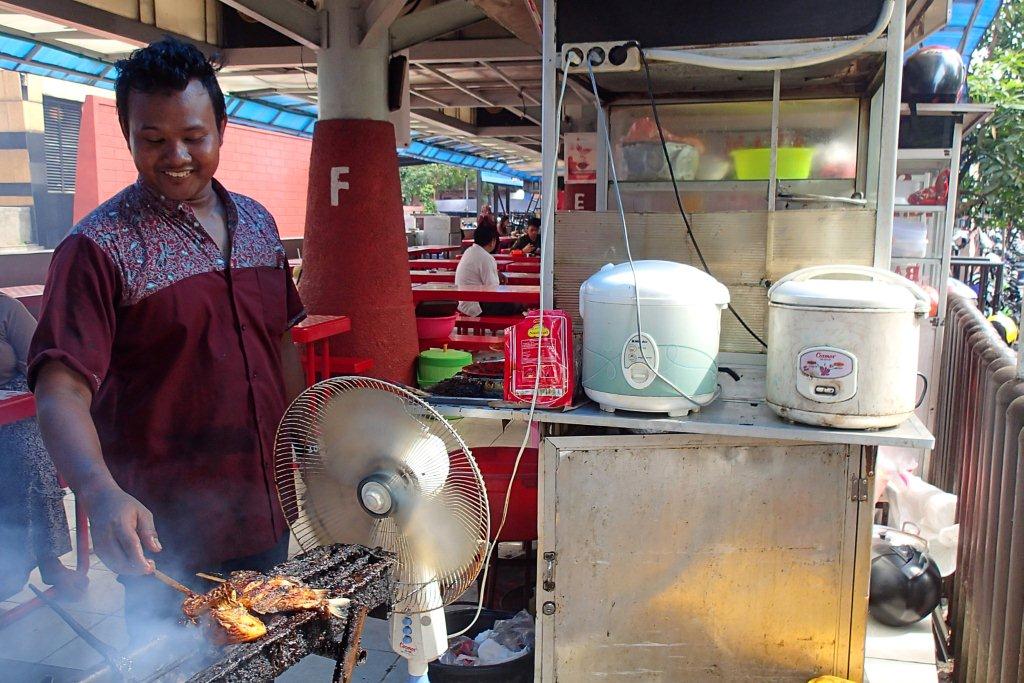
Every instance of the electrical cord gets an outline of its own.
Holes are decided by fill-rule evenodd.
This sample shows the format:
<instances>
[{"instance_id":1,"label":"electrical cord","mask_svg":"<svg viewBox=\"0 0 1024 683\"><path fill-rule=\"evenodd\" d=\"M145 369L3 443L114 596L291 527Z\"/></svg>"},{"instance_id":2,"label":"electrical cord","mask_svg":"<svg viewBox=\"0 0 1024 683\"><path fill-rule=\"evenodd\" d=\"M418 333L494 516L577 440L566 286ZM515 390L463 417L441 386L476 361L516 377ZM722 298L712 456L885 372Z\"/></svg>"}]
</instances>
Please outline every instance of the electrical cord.
<instances>
[{"instance_id":1,"label":"electrical cord","mask_svg":"<svg viewBox=\"0 0 1024 683\"><path fill-rule=\"evenodd\" d=\"M675 175L663 128L661 123L653 90L650 68L643 49L637 42L633 41L633 45L637 47L644 70L648 96L671 181L677 206L686 227L688 237L696 253L704 271L713 277L712 273L694 235L691 223L686 213L682 202L679 188ZM762 347L767 348L767 344L746 322L734 307L730 305L728 309L739 323ZM609 144L609 155L611 158L611 149Z\"/></svg>"},{"instance_id":2,"label":"electrical cord","mask_svg":"<svg viewBox=\"0 0 1024 683\"><path fill-rule=\"evenodd\" d=\"M475 625L481 613L485 594L490 563L507 519L512 487L515 483L521 461L527 447L535 420L536 409L539 395L543 353L538 348L534 388L524 436L515 459L505 494L501 519L485 557L476 612L469 624L461 631L448 635L449 640L465 634ZM569 77L565 68L569 61L568 54L563 64L563 78L556 107L554 137L556 144L559 139L564 98ZM554 196L545 199L542 209L542 235L544 229L551 230L554 217ZM555 189L557 182L557 159L552 170L551 187ZM543 293L545 282L545 268L540 268L540 288ZM544 308L540 305L537 325L543 326ZM569 362L574 362L570 357Z\"/></svg>"},{"instance_id":3,"label":"electrical cord","mask_svg":"<svg viewBox=\"0 0 1024 683\"><path fill-rule=\"evenodd\" d=\"M701 402L687 394L661 373L652 365L643 350L644 332L643 334L638 281L630 246L627 223L621 196L620 187L611 144L609 129L605 118L605 125L601 126L603 130L609 165L623 232L626 254L633 277L637 335L637 344L640 358L647 367L652 371L656 378L660 379L679 395L698 408L704 407L717 400L721 393L721 385L716 385L716 389L707 401ZM597 109L601 107L601 103L596 81L591 62L587 59L587 68ZM712 359L717 377L717 361ZM703 258L698 249L698 253L703 263Z\"/></svg>"},{"instance_id":4,"label":"electrical cord","mask_svg":"<svg viewBox=\"0 0 1024 683\"><path fill-rule=\"evenodd\" d=\"M662 61L725 70L750 72L784 70L816 65L851 55L865 48L882 34L891 21L896 5L895 0L885 0L874 26L869 33L858 39L823 50L812 50L793 55L770 58L728 58L694 51L670 49L652 49L648 52L652 58Z\"/></svg>"}]
</instances>

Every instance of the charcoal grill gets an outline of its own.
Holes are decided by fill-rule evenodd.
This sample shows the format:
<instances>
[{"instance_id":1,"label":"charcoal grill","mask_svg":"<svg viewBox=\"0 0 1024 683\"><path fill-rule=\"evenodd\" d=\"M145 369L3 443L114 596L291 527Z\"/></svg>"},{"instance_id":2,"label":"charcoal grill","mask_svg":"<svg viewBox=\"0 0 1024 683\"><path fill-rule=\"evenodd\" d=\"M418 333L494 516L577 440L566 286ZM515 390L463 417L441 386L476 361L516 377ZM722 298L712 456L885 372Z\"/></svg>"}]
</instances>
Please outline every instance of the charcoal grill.
<instances>
[{"instance_id":1,"label":"charcoal grill","mask_svg":"<svg viewBox=\"0 0 1024 683\"><path fill-rule=\"evenodd\" d=\"M333 682L348 683L361 654L359 643L366 615L373 608L388 603L392 595L395 561L391 553L356 545L337 544L314 549L276 566L271 573L295 576L312 587L328 589L331 596L345 596L352 600L344 618L330 618L314 610L274 615L267 620L267 635L255 641L219 648L209 645L197 629L184 626L124 655L133 665L125 677L106 664L87 673L82 683L102 683L127 680L139 683L187 682L192 683L239 683L271 680L310 654L318 654L336 660Z\"/></svg>"}]
</instances>

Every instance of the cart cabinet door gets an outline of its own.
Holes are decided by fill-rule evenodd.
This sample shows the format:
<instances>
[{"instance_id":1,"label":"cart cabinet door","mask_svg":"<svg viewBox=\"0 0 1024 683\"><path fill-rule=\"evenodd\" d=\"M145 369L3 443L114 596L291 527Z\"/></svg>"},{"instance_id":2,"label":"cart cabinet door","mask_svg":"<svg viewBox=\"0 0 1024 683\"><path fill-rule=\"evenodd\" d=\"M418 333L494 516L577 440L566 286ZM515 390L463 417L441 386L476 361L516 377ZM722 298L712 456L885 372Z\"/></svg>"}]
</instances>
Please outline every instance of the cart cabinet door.
<instances>
[{"instance_id":1,"label":"cart cabinet door","mask_svg":"<svg viewBox=\"0 0 1024 683\"><path fill-rule=\"evenodd\" d=\"M858 679L862 675L869 517L865 514L858 531L859 503L851 499L851 484L856 491L862 464L860 447L683 435L655 436L556 438L547 440L542 470L541 533L538 573L539 674L544 682L573 683L587 681L805 681L817 675L831 674Z\"/></svg>"}]
</instances>

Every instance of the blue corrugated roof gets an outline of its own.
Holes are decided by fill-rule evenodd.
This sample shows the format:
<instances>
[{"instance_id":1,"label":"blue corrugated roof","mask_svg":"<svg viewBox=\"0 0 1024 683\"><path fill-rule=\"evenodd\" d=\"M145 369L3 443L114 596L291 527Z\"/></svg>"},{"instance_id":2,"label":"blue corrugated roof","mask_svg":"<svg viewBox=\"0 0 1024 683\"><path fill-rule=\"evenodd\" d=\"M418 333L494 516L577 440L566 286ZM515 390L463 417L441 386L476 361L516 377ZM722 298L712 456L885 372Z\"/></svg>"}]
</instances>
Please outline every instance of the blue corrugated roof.
<instances>
[{"instance_id":1,"label":"blue corrugated roof","mask_svg":"<svg viewBox=\"0 0 1024 683\"><path fill-rule=\"evenodd\" d=\"M1003 0L954 0L950 20L946 26L923 41L922 46L936 45L950 47L959 50L966 64L970 64L971 58L981 39L999 11Z\"/></svg>"},{"instance_id":2,"label":"blue corrugated roof","mask_svg":"<svg viewBox=\"0 0 1024 683\"><path fill-rule=\"evenodd\" d=\"M113 91L117 73L111 64L55 47L16 37L0 34L0 68L94 86ZM271 94L256 98L225 97L230 120L263 128L278 130L307 138L311 136L317 119L317 106L306 100L284 94ZM499 160L487 159L464 152L427 144L414 140L408 148L399 148L398 153L403 156L429 162L436 162L492 171L528 181L539 181L538 177L516 170ZM471 145L458 145L459 150L475 148Z\"/></svg>"}]
</instances>

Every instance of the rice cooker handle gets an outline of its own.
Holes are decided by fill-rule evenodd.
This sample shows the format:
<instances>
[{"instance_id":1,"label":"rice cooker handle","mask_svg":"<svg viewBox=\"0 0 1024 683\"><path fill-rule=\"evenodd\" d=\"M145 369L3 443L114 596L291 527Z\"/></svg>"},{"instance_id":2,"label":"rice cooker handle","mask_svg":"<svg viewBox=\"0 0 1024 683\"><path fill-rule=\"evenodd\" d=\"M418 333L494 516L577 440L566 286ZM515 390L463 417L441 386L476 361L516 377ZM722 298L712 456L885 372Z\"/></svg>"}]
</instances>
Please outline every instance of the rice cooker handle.
<instances>
[{"instance_id":1,"label":"rice cooker handle","mask_svg":"<svg viewBox=\"0 0 1024 683\"><path fill-rule=\"evenodd\" d=\"M778 286L790 281L804 281L827 275L857 275L907 288L917 300L914 311L918 314L926 315L931 309L931 300L927 293L917 284L902 276L887 270L870 266L850 265L823 265L809 267L796 271L785 276L773 284L769 291L769 298Z\"/></svg>"}]
</instances>

